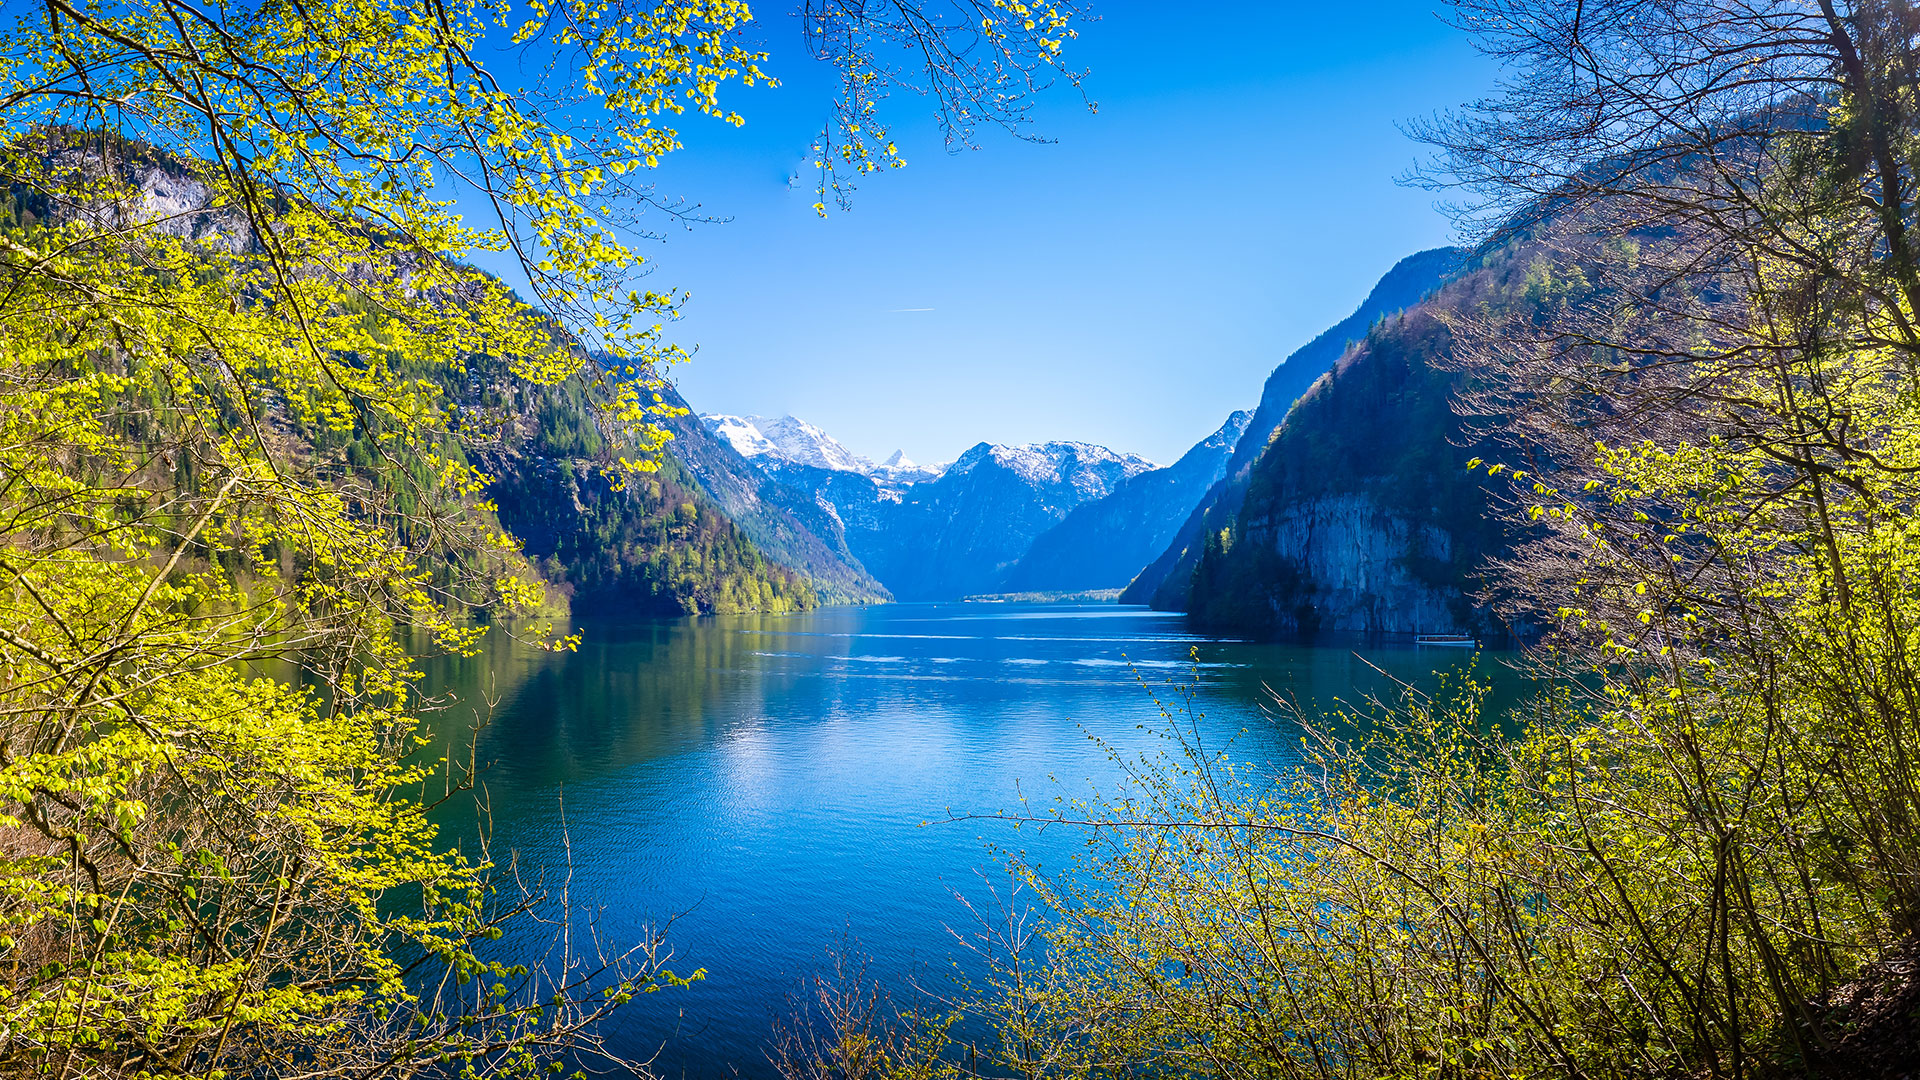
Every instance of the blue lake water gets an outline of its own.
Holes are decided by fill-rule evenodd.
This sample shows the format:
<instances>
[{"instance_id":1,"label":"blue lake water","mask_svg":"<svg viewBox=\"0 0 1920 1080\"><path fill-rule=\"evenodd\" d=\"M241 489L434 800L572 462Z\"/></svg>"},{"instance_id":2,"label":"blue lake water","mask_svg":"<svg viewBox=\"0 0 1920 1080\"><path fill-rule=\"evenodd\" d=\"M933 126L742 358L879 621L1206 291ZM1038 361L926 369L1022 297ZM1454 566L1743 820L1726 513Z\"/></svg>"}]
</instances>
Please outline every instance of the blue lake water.
<instances>
[{"instance_id":1,"label":"blue lake water","mask_svg":"<svg viewBox=\"0 0 1920 1080\"><path fill-rule=\"evenodd\" d=\"M578 653L546 654L495 637L481 657L430 664L428 683L466 702L431 721L447 737L471 724L471 704L493 702L475 750L496 860L509 852L556 877L570 862L574 901L599 905L598 932L618 945L671 915L676 971L706 970L704 981L635 1001L610 1033L615 1045L670 1077L769 1077L764 1045L805 975L822 969L828 948L848 938L872 958L871 973L887 981L940 979L960 953L952 933L970 925L963 897L979 903L1008 884L1000 864L1011 851L1059 867L1081 844L1071 830L1018 830L999 822L940 823L951 816L993 813L1116 789L1123 773L1110 756L1158 755L1168 747L1150 691L1195 680L1201 731L1213 742L1235 737L1234 758L1278 769L1293 761L1299 732L1271 714L1268 687L1323 706L1390 687L1361 657L1410 682L1469 662L1463 651L1374 644L1276 645L1206 639L1187 634L1182 617L1115 605L904 604L781 615L585 621ZM479 814L464 797L440 811L449 837L470 844Z\"/></svg>"}]
</instances>

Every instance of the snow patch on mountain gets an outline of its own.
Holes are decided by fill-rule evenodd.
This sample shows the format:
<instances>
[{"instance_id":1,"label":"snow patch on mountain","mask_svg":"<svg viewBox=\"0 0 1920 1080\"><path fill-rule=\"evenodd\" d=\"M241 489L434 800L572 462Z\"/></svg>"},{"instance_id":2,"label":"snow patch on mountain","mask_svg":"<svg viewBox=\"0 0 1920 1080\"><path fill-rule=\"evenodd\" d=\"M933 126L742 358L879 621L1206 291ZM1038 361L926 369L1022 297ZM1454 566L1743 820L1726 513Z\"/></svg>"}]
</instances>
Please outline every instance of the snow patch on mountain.
<instances>
[{"instance_id":1,"label":"snow patch on mountain","mask_svg":"<svg viewBox=\"0 0 1920 1080\"><path fill-rule=\"evenodd\" d=\"M810 500L808 514L832 523L828 531L841 538L861 566L901 600L940 600L996 590L1038 538L1084 504L1104 497L1157 466L1143 457L1083 442L1059 441L1010 446L980 442L948 465L919 465L897 450L878 465L851 452L818 428L791 416L779 419L713 414L701 417L705 426L757 464L770 480ZM1177 524L1194 496L1181 488L1172 507L1159 514ZM1160 533L1154 533L1138 548L1156 548ZM1107 574L1123 581L1132 566ZM1222 435L1219 457L1224 457L1230 438ZM1068 562L1084 561L1077 552L1067 552Z\"/></svg>"},{"instance_id":2,"label":"snow patch on mountain","mask_svg":"<svg viewBox=\"0 0 1920 1080\"><path fill-rule=\"evenodd\" d=\"M906 486L930 481L939 478L949 467L948 462L929 465L920 465L906 458L903 452L897 451L881 464L871 469L867 474L883 487L896 490Z\"/></svg>"},{"instance_id":3,"label":"snow patch on mountain","mask_svg":"<svg viewBox=\"0 0 1920 1080\"><path fill-rule=\"evenodd\" d=\"M728 441L744 458L769 458L772 462L866 475L892 490L935 479L945 471L946 464L919 465L897 450L879 466L848 449L817 426L790 415L775 419L725 414L703 414L700 419L707 428Z\"/></svg>"},{"instance_id":4,"label":"snow patch on mountain","mask_svg":"<svg viewBox=\"0 0 1920 1080\"><path fill-rule=\"evenodd\" d=\"M1013 473L1037 488L1065 484L1091 497L1103 496L1118 483L1135 475L1157 468L1156 464L1136 454L1120 453L1097 445L1068 441L1051 442L1014 446L980 443L960 456L948 470L954 473L962 473L979 467L987 462Z\"/></svg>"},{"instance_id":5,"label":"snow patch on mountain","mask_svg":"<svg viewBox=\"0 0 1920 1080\"><path fill-rule=\"evenodd\" d=\"M727 441L742 457L751 458L779 452L777 447L759 431L749 418L723 414L701 415L701 421L711 432Z\"/></svg>"},{"instance_id":6,"label":"snow patch on mountain","mask_svg":"<svg viewBox=\"0 0 1920 1080\"><path fill-rule=\"evenodd\" d=\"M836 471L868 473L875 467L870 460L854 453L817 426L789 415L777 419L751 418L762 434L776 446L785 458L799 464Z\"/></svg>"},{"instance_id":7,"label":"snow patch on mountain","mask_svg":"<svg viewBox=\"0 0 1920 1080\"><path fill-rule=\"evenodd\" d=\"M898 449L879 465L851 451L818 427L790 415L776 419L708 413L700 419L715 434L727 440L743 457L768 459L763 464L801 466L866 476L878 485L881 498L898 503L906 489L950 474L963 475L987 463L1013 474L1035 489L1067 487L1080 498L1098 498L1125 480L1158 466L1141 456L1082 442L1059 441L1013 446L980 442L951 463L919 465Z\"/></svg>"},{"instance_id":8,"label":"snow patch on mountain","mask_svg":"<svg viewBox=\"0 0 1920 1080\"><path fill-rule=\"evenodd\" d=\"M769 455L786 462L831 470L869 474L876 468L871 461L852 452L818 427L790 415L774 419L756 416L739 416L724 414L703 414L700 419L714 433L728 440L741 455L750 458Z\"/></svg>"}]
</instances>

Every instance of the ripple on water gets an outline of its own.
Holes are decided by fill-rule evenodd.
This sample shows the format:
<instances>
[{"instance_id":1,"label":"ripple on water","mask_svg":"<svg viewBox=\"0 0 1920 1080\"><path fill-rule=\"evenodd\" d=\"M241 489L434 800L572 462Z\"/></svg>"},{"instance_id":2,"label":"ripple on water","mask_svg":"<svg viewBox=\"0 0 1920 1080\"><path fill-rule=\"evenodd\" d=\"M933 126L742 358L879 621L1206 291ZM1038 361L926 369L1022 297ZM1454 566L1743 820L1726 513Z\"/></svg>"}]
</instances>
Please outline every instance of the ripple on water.
<instances>
[{"instance_id":1,"label":"ripple on water","mask_svg":"<svg viewBox=\"0 0 1920 1080\"><path fill-rule=\"evenodd\" d=\"M492 639L478 661L429 664L428 688L499 703L477 746L496 857L517 849L525 872L561 875L571 860L575 900L595 905L598 932L611 943L638 941L648 924L672 917L677 970L706 969L709 977L688 989L641 998L609 1034L620 1049L655 1060L662 1075L770 1080L762 1044L800 976L821 968L827 946L845 935L859 940L884 979L940 978L956 954L949 929L967 919L956 895L982 901L1004 844L1048 865L1063 864L1080 839L1062 831L1015 833L976 822L921 827L921 823L1113 789L1122 781L1108 748L1128 758L1165 749L1152 727L1159 714L1135 674L1184 682L1198 648L1198 704L1208 729L1237 738L1235 757L1280 768L1293 760L1297 733L1276 727L1263 709L1266 684L1324 702L1384 683L1343 645L1321 649L1209 640L1180 632L1179 616L1111 605L950 604L831 608L795 615L583 622L586 643L578 654L541 654ZM1402 679L1467 660L1448 650L1378 649L1365 655ZM470 845L478 835L473 803L438 810L450 837ZM499 943L504 952L537 957L544 941L522 936ZM450 751L472 717L439 713Z\"/></svg>"}]
</instances>

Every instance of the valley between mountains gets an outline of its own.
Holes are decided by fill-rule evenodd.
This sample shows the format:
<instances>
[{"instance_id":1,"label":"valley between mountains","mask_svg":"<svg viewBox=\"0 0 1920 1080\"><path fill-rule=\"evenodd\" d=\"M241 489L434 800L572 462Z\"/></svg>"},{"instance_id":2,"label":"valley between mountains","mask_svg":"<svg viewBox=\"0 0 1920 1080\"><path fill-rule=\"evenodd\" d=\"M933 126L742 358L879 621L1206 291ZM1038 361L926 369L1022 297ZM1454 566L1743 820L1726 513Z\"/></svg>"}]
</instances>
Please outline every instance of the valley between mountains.
<instances>
[{"instance_id":1,"label":"valley between mountains","mask_svg":"<svg viewBox=\"0 0 1920 1080\"><path fill-rule=\"evenodd\" d=\"M1526 254L1496 251L1469 268L1459 249L1441 248L1411 255L1387 271L1360 306L1277 364L1261 395L1168 465L1116 449L1065 440L1013 447L980 442L950 462L919 465L898 452L876 464L804 420L705 412L667 387L663 397L678 409L660 482L674 488L656 507L615 508L615 517L666 513L708 524L705 555L689 564L737 576L745 566L760 582L716 590L698 574L584 577L577 562L596 545L567 538L597 529L594 506L623 497L593 488L588 469L560 463L510 469L569 490L506 500L501 515L548 574L572 591L575 607L611 604L693 612L849 603L1073 595L1187 611L1210 631L1251 636L1342 631L1385 633L1495 630L1473 601L1472 569L1504 541L1480 491L1463 476L1464 436L1447 403L1451 385L1432 361L1445 347L1444 308L1491 290L1513 291ZM534 506L550 518L531 530L523 519ZM1404 490L1416 475L1432 497Z\"/></svg>"}]
</instances>

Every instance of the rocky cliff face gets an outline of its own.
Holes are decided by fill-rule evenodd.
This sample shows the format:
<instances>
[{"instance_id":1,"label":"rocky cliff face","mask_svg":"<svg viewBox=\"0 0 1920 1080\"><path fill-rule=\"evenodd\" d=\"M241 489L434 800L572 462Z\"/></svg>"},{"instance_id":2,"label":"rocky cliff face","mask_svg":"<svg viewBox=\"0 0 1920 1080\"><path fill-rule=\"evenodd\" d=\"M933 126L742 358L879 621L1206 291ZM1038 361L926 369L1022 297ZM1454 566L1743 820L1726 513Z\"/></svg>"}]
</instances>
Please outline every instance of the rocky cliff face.
<instances>
[{"instance_id":1,"label":"rocky cliff face","mask_svg":"<svg viewBox=\"0 0 1920 1080\"><path fill-rule=\"evenodd\" d=\"M1380 506L1369 494L1347 494L1304 499L1245 519L1239 543L1261 545L1266 578L1264 629L1288 636L1326 631L1398 634L1453 632L1465 626L1471 617L1458 591L1437 586L1418 572L1419 568L1452 563L1453 537L1432 523L1412 522Z\"/></svg>"},{"instance_id":2,"label":"rocky cliff face","mask_svg":"<svg viewBox=\"0 0 1920 1080\"><path fill-rule=\"evenodd\" d=\"M1059 592L1124 588L1136 575L1140 567L1168 546L1191 508L1222 475L1253 414L1243 411L1232 414L1221 428L1189 450L1172 466L1140 473L1125 480L1107 496L1076 506L1061 522L1041 534L1005 578L1000 588L1010 592Z\"/></svg>"},{"instance_id":3,"label":"rocky cliff face","mask_svg":"<svg viewBox=\"0 0 1920 1080\"><path fill-rule=\"evenodd\" d=\"M253 234L245 214L234 206L214 207L211 187L203 178L203 166L109 131L80 132L68 129L40 130L21 145L40 145L56 175L67 171L78 177L112 176L125 186L115 195L80 202L64 201L44 189L14 183L5 190L5 215L16 225L78 219L106 228L138 227L236 253L253 247Z\"/></svg>"},{"instance_id":4,"label":"rocky cliff face","mask_svg":"<svg viewBox=\"0 0 1920 1080\"><path fill-rule=\"evenodd\" d=\"M1388 271L1354 312L1287 357L1266 380L1260 400L1219 480L1198 501L1164 549L1133 579L1120 599L1126 603L1147 603L1166 610L1186 610L1191 578L1206 536L1228 527L1239 512L1253 465L1263 454L1297 400L1381 319L1416 304L1459 269L1464 251L1449 246L1408 255Z\"/></svg>"},{"instance_id":5,"label":"rocky cliff face","mask_svg":"<svg viewBox=\"0 0 1920 1080\"><path fill-rule=\"evenodd\" d=\"M1376 324L1301 396L1245 478L1240 510L1222 524L1219 505L1202 522L1185 605L1198 629L1254 636L1338 630L1390 633L1471 631L1484 637L1505 632L1472 602L1487 558L1509 548L1516 526L1496 510L1483 483L1464 467L1469 458L1491 454L1453 407L1458 376L1447 362L1453 349L1450 313L1532 303L1508 253L1499 253L1405 312Z\"/></svg>"}]
</instances>

